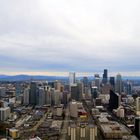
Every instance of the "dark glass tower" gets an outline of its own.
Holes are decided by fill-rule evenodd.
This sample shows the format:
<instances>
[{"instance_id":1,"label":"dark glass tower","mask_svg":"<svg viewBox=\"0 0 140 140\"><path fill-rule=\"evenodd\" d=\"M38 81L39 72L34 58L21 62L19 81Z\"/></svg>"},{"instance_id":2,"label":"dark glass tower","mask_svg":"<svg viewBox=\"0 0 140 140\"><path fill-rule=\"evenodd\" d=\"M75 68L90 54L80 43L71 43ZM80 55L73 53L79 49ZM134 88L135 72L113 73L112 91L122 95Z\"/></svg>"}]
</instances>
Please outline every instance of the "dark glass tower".
<instances>
[{"instance_id":1,"label":"dark glass tower","mask_svg":"<svg viewBox=\"0 0 140 140\"><path fill-rule=\"evenodd\" d=\"M36 105L38 97L37 99L37 92L38 94L37 89L37 83L35 82L31 82L30 87L29 101L30 104L35 105Z\"/></svg>"},{"instance_id":2,"label":"dark glass tower","mask_svg":"<svg viewBox=\"0 0 140 140\"><path fill-rule=\"evenodd\" d=\"M102 84L106 84L108 81L108 70L106 69L104 69L103 78L102 82L104 83Z\"/></svg>"},{"instance_id":3,"label":"dark glass tower","mask_svg":"<svg viewBox=\"0 0 140 140\"><path fill-rule=\"evenodd\" d=\"M121 96L117 93L113 92L115 91L110 90L110 97L109 104L109 108L112 112L113 109L117 109L120 105L121 100Z\"/></svg>"},{"instance_id":4,"label":"dark glass tower","mask_svg":"<svg viewBox=\"0 0 140 140\"><path fill-rule=\"evenodd\" d=\"M135 120L135 135L138 136L136 137L140 139L140 117L136 117Z\"/></svg>"},{"instance_id":5,"label":"dark glass tower","mask_svg":"<svg viewBox=\"0 0 140 140\"><path fill-rule=\"evenodd\" d=\"M109 80L111 87L112 90L115 91L115 77L110 77L110 80Z\"/></svg>"}]
</instances>

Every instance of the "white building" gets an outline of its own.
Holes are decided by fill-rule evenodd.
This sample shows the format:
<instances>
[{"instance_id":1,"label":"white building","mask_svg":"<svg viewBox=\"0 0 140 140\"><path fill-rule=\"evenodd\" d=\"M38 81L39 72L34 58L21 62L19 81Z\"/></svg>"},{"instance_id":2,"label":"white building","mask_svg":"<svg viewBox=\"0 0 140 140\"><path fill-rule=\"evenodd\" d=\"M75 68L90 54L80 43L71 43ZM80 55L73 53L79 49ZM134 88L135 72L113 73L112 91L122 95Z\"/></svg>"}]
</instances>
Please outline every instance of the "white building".
<instances>
[{"instance_id":1,"label":"white building","mask_svg":"<svg viewBox=\"0 0 140 140\"><path fill-rule=\"evenodd\" d=\"M99 74L95 74L94 77L95 87L96 85L99 91L100 89L100 78Z\"/></svg>"},{"instance_id":2,"label":"white building","mask_svg":"<svg viewBox=\"0 0 140 140\"><path fill-rule=\"evenodd\" d=\"M5 108L0 108L0 121L5 121L7 119L9 119L7 118L11 115L10 114L11 111L9 107L3 107Z\"/></svg>"},{"instance_id":3,"label":"white building","mask_svg":"<svg viewBox=\"0 0 140 140\"><path fill-rule=\"evenodd\" d=\"M69 85L71 85L75 83L76 82L75 73L76 72L70 72L69 75Z\"/></svg>"}]
</instances>

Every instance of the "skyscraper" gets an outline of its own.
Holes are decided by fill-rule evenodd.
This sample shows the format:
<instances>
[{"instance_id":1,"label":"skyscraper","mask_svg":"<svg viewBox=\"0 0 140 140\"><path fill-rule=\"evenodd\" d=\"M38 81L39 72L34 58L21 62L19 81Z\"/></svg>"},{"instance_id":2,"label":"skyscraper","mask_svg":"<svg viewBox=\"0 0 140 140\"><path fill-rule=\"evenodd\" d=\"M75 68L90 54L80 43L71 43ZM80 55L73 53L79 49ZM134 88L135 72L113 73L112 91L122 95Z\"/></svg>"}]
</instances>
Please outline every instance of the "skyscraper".
<instances>
[{"instance_id":1,"label":"skyscraper","mask_svg":"<svg viewBox=\"0 0 140 140\"><path fill-rule=\"evenodd\" d=\"M54 83L54 87L56 91L57 90L61 91L61 86L62 86L60 81L56 80Z\"/></svg>"},{"instance_id":2,"label":"skyscraper","mask_svg":"<svg viewBox=\"0 0 140 140\"><path fill-rule=\"evenodd\" d=\"M40 87L39 90L39 100L38 105L42 106L45 105L45 92L44 88Z\"/></svg>"},{"instance_id":3,"label":"skyscraper","mask_svg":"<svg viewBox=\"0 0 140 140\"><path fill-rule=\"evenodd\" d=\"M110 82L109 80L111 87L111 88L114 92L115 90L115 77L110 77Z\"/></svg>"},{"instance_id":4,"label":"skyscraper","mask_svg":"<svg viewBox=\"0 0 140 140\"><path fill-rule=\"evenodd\" d=\"M69 75L69 85L71 85L75 83L76 82L75 73L76 72L70 72Z\"/></svg>"},{"instance_id":5,"label":"skyscraper","mask_svg":"<svg viewBox=\"0 0 140 140\"><path fill-rule=\"evenodd\" d=\"M126 92L128 95L132 95L132 83L129 81L127 81L126 86Z\"/></svg>"},{"instance_id":6,"label":"skyscraper","mask_svg":"<svg viewBox=\"0 0 140 140\"><path fill-rule=\"evenodd\" d=\"M35 105L37 104L37 93L38 95L37 91L38 93L37 87L37 83L35 82L31 82L30 87L29 101L30 104Z\"/></svg>"},{"instance_id":7,"label":"skyscraper","mask_svg":"<svg viewBox=\"0 0 140 140\"><path fill-rule=\"evenodd\" d=\"M140 139L140 117L136 117L135 120L135 135L138 136L136 137Z\"/></svg>"},{"instance_id":8,"label":"skyscraper","mask_svg":"<svg viewBox=\"0 0 140 140\"><path fill-rule=\"evenodd\" d=\"M83 81L84 87L87 87L88 85L88 78L87 77L83 77Z\"/></svg>"},{"instance_id":9,"label":"skyscraper","mask_svg":"<svg viewBox=\"0 0 140 140\"><path fill-rule=\"evenodd\" d=\"M15 88L16 93L16 97L20 95L22 91L22 87L21 83L16 83Z\"/></svg>"},{"instance_id":10,"label":"skyscraper","mask_svg":"<svg viewBox=\"0 0 140 140\"><path fill-rule=\"evenodd\" d=\"M23 97L23 103L24 105L28 105L29 103L29 95L30 89L29 88L25 88L24 90Z\"/></svg>"},{"instance_id":11,"label":"skyscraper","mask_svg":"<svg viewBox=\"0 0 140 140\"><path fill-rule=\"evenodd\" d=\"M79 100L78 86L77 84L73 84L72 86L71 84L71 91L70 89L71 93L71 99L73 99L77 101Z\"/></svg>"},{"instance_id":12,"label":"skyscraper","mask_svg":"<svg viewBox=\"0 0 140 140\"><path fill-rule=\"evenodd\" d=\"M116 79L116 85L115 89L117 93L121 94L123 90L123 87L122 78L120 74L117 74Z\"/></svg>"},{"instance_id":13,"label":"skyscraper","mask_svg":"<svg viewBox=\"0 0 140 140\"><path fill-rule=\"evenodd\" d=\"M95 86L91 88L91 92L92 98L96 99L98 95L97 87Z\"/></svg>"},{"instance_id":14,"label":"skyscraper","mask_svg":"<svg viewBox=\"0 0 140 140\"><path fill-rule=\"evenodd\" d=\"M118 95L120 94L113 92L115 91L110 90L110 95L109 104L109 108L112 112L113 109L117 109L120 105L121 101L121 95Z\"/></svg>"},{"instance_id":15,"label":"skyscraper","mask_svg":"<svg viewBox=\"0 0 140 140\"><path fill-rule=\"evenodd\" d=\"M4 107L0 108L0 121L5 121L10 115L10 111L11 113L10 107Z\"/></svg>"},{"instance_id":16,"label":"skyscraper","mask_svg":"<svg viewBox=\"0 0 140 140\"><path fill-rule=\"evenodd\" d=\"M102 83L105 84L108 82L108 70L106 69L104 69L103 78Z\"/></svg>"},{"instance_id":17,"label":"skyscraper","mask_svg":"<svg viewBox=\"0 0 140 140\"><path fill-rule=\"evenodd\" d=\"M100 78L99 74L95 74L94 77L95 85L98 89L99 91L100 89Z\"/></svg>"}]
</instances>

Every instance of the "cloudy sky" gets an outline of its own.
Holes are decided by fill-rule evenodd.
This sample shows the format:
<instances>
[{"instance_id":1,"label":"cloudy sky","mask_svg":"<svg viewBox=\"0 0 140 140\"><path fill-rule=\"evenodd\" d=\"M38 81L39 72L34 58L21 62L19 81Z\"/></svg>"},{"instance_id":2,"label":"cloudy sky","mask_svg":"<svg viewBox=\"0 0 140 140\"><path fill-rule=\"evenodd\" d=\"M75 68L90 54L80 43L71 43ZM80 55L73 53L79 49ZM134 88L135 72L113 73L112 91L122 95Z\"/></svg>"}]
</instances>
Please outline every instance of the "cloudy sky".
<instances>
[{"instance_id":1,"label":"cloudy sky","mask_svg":"<svg viewBox=\"0 0 140 140\"><path fill-rule=\"evenodd\" d=\"M140 75L140 4L140 0L66 0L0 0L0 74L17 74L21 73L36 74L55 74L72 71L81 72L102 72L105 67L111 72L121 72L127 75Z\"/></svg>"}]
</instances>

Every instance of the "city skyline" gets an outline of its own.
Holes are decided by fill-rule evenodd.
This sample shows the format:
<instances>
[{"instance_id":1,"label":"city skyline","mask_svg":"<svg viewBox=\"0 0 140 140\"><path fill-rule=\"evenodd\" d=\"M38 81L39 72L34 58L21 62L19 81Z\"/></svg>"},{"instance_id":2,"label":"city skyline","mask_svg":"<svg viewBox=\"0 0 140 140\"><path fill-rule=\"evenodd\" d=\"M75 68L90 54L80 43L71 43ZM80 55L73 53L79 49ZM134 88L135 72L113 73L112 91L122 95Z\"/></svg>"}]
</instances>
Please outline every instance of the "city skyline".
<instances>
[{"instance_id":1,"label":"city skyline","mask_svg":"<svg viewBox=\"0 0 140 140\"><path fill-rule=\"evenodd\" d=\"M40 1L39 0L21 1L15 0L11 2L10 0L5 1L1 0L0 3L0 55L0 63L1 69L0 74L15 75L19 74L40 75L64 75L69 71L93 73L102 73L103 69L106 68L110 71L112 75L120 73L125 76L140 76L140 66L138 60L139 60L140 44L139 37L140 29L139 25L140 21L139 12L140 12L139 7L140 1L137 0L133 1L127 0L121 1L119 0L114 2L110 0L104 1L103 0L95 1L90 0L86 1L79 0L75 1L73 0L69 1L59 0L48 1L44 0Z\"/></svg>"}]
</instances>

